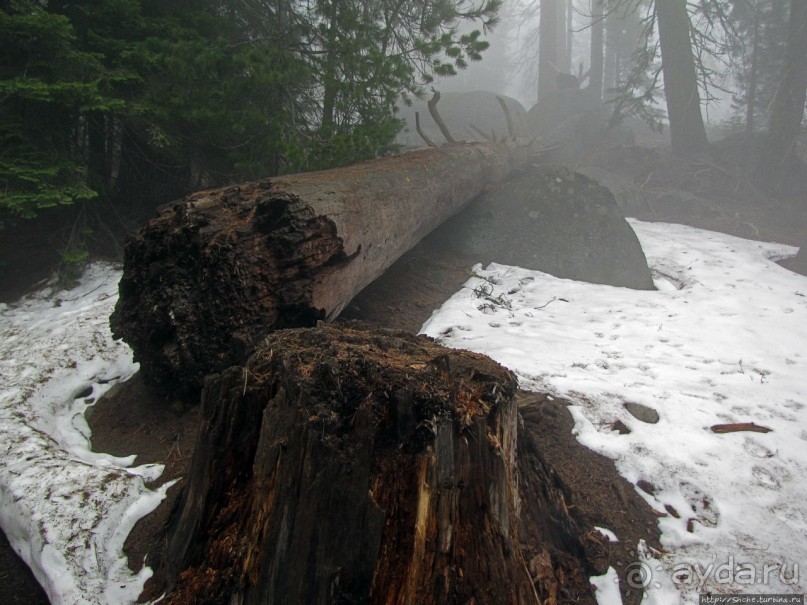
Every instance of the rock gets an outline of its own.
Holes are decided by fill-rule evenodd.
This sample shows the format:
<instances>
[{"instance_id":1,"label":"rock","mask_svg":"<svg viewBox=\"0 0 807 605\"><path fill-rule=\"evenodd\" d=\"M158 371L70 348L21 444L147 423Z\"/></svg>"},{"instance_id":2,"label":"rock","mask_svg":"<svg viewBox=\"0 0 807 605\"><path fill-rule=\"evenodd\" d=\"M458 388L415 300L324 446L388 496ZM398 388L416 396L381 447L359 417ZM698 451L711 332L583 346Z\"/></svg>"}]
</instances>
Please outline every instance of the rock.
<instances>
[{"instance_id":1,"label":"rock","mask_svg":"<svg viewBox=\"0 0 807 605\"><path fill-rule=\"evenodd\" d=\"M594 180L609 189L624 216L633 216L638 213L645 214L652 209L645 193L633 180L622 175L594 166L576 166L576 171Z\"/></svg>"},{"instance_id":2,"label":"rock","mask_svg":"<svg viewBox=\"0 0 807 605\"><path fill-rule=\"evenodd\" d=\"M630 434L631 432L630 428L621 421L617 419L610 426L611 430L615 431L622 435L626 434Z\"/></svg>"},{"instance_id":3,"label":"rock","mask_svg":"<svg viewBox=\"0 0 807 605\"><path fill-rule=\"evenodd\" d=\"M624 405L625 409L633 416L640 421L650 424L655 424L659 422L660 418L658 412L654 409L641 404L630 402L626 402Z\"/></svg>"},{"instance_id":4,"label":"rock","mask_svg":"<svg viewBox=\"0 0 807 605\"><path fill-rule=\"evenodd\" d=\"M483 263L494 262L543 271L562 278L646 290L654 289L652 277L638 239L622 215L610 191L584 175L559 167L546 167L530 171L505 183L495 191L482 196L465 211L448 222L444 229L445 245L452 251L474 258Z\"/></svg>"},{"instance_id":5,"label":"rock","mask_svg":"<svg viewBox=\"0 0 807 605\"><path fill-rule=\"evenodd\" d=\"M523 106L515 99L487 91L473 91L469 92L450 92L442 93L437 109L455 139L459 141L481 141L486 140L469 126L472 124L486 133L494 132L499 139L508 136L508 129L505 116L496 97L501 96L505 101L510 112L518 136L524 136L528 132L527 123L527 113ZM396 143L408 147L422 147L426 144L416 131L415 120L415 112L419 112L422 131L436 144L441 145L445 143L445 139L431 117L425 100L415 100L412 106L402 106L397 116L405 121L405 126L396 139Z\"/></svg>"},{"instance_id":6,"label":"rock","mask_svg":"<svg viewBox=\"0 0 807 605\"><path fill-rule=\"evenodd\" d=\"M797 254L788 266L793 271L803 275L807 276L807 241L799 249Z\"/></svg>"},{"instance_id":7,"label":"rock","mask_svg":"<svg viewBox=\"0 0 807 605\"><path fill-rule=\"evenodd\" d=\"M657 493L658 489L655 485L648 481L643 479L637 480L636 486L649 495L653 496Z\"/></svg>"}]
</instances>

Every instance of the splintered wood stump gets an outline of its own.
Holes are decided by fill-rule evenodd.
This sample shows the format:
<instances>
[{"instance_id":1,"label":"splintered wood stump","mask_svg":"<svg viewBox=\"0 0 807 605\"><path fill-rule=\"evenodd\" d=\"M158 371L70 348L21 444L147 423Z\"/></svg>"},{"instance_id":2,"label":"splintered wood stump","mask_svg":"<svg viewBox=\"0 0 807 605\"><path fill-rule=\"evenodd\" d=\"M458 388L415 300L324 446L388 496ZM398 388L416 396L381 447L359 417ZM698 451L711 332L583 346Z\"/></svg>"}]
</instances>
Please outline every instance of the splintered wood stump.
<instances>
[{"instance_id":1,"label":"splintered wood stump","mask_svg":"<svg viewBox=\"0 0 807 605\"><path fill-rule=\"evenodd\" d=\"M308 326L336 317L353 297L421 239L489 186L524 166L530 158L530 148L514 144L479 143L424 150L327 171L287 176L196 193L165 209L126 244L119 300L111 319L112 332L131 346L147 382L166 391L198 391L205 375L243 362L263 336L275 329Z\"/></svg>"},{"instance_id":2,"label":"splintered wood stump","mask_svg":"<svg viewBox=\"0 0 807 605\"><path fill-rule=\"evenodd\" d=\"M162 543L167 545L155 566L170 588L165 603L454 604L594 603L587 577L593 571L584 531L579 529L538 453L527 448L522 466L517 455L519 418L514 397L516 382L512 373L482 355L443 348L427 338L394 331L322 328L279 331L267 338L243 367L229 369L209 379L203 391L203 421L187 480Z\"/></svg>"}]
</instances>

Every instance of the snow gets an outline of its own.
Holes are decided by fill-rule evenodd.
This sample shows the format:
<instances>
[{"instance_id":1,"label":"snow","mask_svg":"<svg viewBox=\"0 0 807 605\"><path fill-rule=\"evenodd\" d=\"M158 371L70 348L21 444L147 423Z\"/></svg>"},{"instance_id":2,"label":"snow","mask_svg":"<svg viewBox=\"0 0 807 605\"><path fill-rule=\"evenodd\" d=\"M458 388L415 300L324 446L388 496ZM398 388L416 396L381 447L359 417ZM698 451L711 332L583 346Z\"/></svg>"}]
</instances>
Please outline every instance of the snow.
<instances>
[{"instance_id":1,"label":"snow","mask_svg":"<svg viewBox=\"0 0 807 605\"><path fill-rule=\"evenodd\" d=\"M145 567L137 576L128 569L122 545L137 520L152 511L164 496L169 484L155 491L146 488L145 483L158 478L163 468L157 465L131 466L135 457L119 458L91 452L84 410L114 384L127 378L138 369L127 346L112 339L107 320L116 300L120 272L107 265L93 264L76 287L69 291L55 292L45 290L10 306L0 305L0 503L0 523L16 551L31 568L53 604L119 603L134 603L151 571Z\"/></svg>"},{"instance_id":2,"label":"snow","mask_svg":"<svg viewBox=\"0 0 807 605\"><path fill-rule=\"evenodd\" d=\"M633 483L643 479L655 485L655 496L636 489L661 516L663 555L639 542L634 561L611 563L628 571L629 588L644 592L647 603L695 603L699 592L804 593L806 584L797 567L807 558L807 445L807 346L807 278L789 272L772 261L796 254L795 247L750 241L682 226L631 221L653 269L658 290L644 292L559 279L543 273L493 264L483 269L433 315L422 330L448 345L486 353L518 373L522 387L569 398L579 442L615 460L620 473ZM75 289L65 292L42 292L0 309L0 523L17 551L31 567L53 603L133 603L151 572L146 566L138 575L129 571L121 548L134 523L157 506L168 486L155 491L145 487L163 471L159 465L132 467L133 457L117 458L91 452L84 410L114 383L127 379L136 369L127 346L111 339L107 319L116 301L119 273L113 266L94 264ZM600 605L620 603L615 566L606 575L593 579ZM712 424L750 422L773 429L768 433L712 433ZM640 421L623 406L626 401L655 409L660 419L655 425ZM632 430L623 436L609 427L618 419Z\"/></svg>"},{"instance_id":3,"label":"snow","mask_svg":"<svg viewBox=\"0 0 807 605\"><path fill-rule=\"evenodd\" d=\"M615 461L619 472L630 482L647 481L656 487L655 496L636 489L661 516L662 545L667 554L644 557L644 575L634 583L653 603L695 603L699 592L805 593L807 581L799 576L799 567L807 558L807 384L807 279L773 262L796 254L796 247L746 240L684 226L632 221L653 272L658 291L639 291L560 279L541 272L500 265L476 266L474 276L424 324L422 331L449 346L485 353L516 372L523 388L544 391L570 399L578 441ZM709 428L715 424L751 422L773 429L768 433L744 432L716 434ZM661 418L654 424L640 421L625 408L625 402L651 407ZM618 419L632 430L623 435L611 428ZM617 602L609 593L600 595L601 602ZM643 545L637 545L638 561L642 558ZM681 517L670 515L671 506Z\"/></svg>"}]
</instances>

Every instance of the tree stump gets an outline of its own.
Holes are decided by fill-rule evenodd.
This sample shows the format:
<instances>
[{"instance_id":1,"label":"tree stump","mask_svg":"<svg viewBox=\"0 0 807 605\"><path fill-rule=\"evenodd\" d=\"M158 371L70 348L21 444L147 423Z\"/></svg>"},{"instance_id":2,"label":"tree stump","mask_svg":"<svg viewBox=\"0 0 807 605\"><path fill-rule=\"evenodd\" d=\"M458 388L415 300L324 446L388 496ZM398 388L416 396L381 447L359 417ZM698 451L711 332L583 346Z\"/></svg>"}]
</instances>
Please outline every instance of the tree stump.
<instances>
[{"instance_id":1,"label":"tree stump","mask_svg":"<svg viewBox=\"0 0 807 605\"><path fill-rule=\"evenodd\" d=\"M450 604L594 603L587 575L605 570L592 554L591 539L568 511L563 495L528 439L520 446L519 417L515 400L516 381L513 374L483 355L443 348L429 339L402 332L324 327L278 331L266 339L243 367L233 367L207 380L202 397L203 422L187 479L154 567L170 589L165 603Z\"/></svg>"}]
</instances>

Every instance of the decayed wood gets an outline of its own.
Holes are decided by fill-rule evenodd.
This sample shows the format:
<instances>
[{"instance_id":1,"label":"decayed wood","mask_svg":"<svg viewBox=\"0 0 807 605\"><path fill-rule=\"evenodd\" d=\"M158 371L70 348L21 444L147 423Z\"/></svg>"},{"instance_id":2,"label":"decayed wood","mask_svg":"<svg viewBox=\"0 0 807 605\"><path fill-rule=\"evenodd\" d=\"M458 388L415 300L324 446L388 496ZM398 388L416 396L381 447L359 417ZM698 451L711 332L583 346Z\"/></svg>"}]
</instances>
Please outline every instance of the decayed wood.
<instances>
[{"instance_id":1,"label":"decayed wood","mask_svg":"<svg viewBox=\"0 0 807 605\"><path fill-rule=\"evenodd\" d=\"M607 569L607 559L596 559L603 542L580 530L534 444L520 435L514 375L485 356L443 348L427 338L389 331L325 327L279 331L268 337L243 368L231 368L208 381L203 393L203 422L184 490L166 536L167 550L156 568L172 586L165 603L451 604L594 603L587 575Z\"/></svg>"},{"instance_id":2,"label":"decayed wood","mask_svg":"<svg viewBox=\"0 0 807 605\"><path fill-rule=\"evenodd\" d=\"M200 389L205 375L243 362L260 339L274 329L309 325L336 317L355 295L421 239L490 185L526 165L532 154L529 147L518 144L477 143L424 150L327 171L286 176L195 193L165 209L126 244L119 300L110 321L114 334L131 344L146 381L167 391Z\"/></svg>"}]
</instances>

